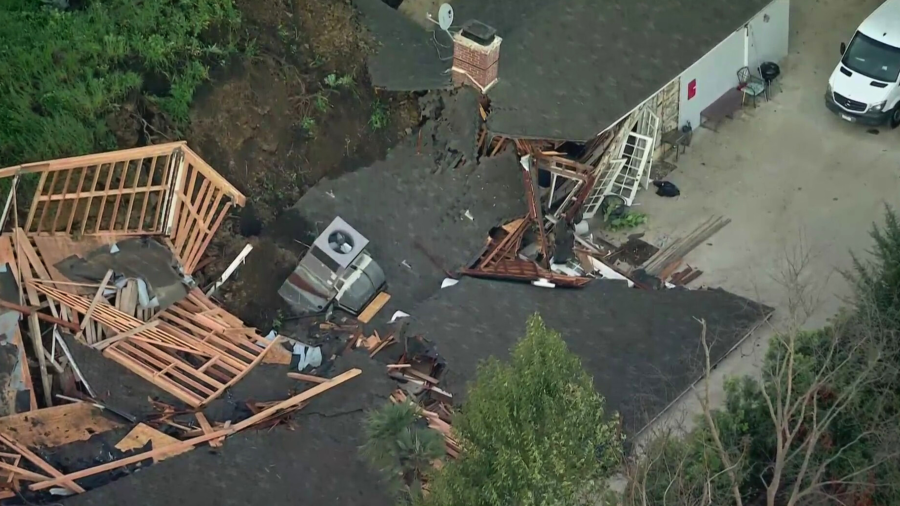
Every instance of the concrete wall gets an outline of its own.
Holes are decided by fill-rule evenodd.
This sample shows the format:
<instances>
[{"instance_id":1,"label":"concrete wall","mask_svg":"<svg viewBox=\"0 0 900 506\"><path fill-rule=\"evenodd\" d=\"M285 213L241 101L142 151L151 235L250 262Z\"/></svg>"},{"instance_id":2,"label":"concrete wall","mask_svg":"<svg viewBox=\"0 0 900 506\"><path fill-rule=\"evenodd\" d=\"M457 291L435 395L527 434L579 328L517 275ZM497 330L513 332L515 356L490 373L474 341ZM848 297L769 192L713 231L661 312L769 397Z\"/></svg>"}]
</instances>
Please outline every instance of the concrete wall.
<instances>
[{"instance_id":1,"label":"concrete wall","mask_svg":"<svg viewBox=\"0 0 900 506\"><path fill-rule=\"evenodd\" d=\"M789 23L790 4L789 0L775 0L747 24L748 66L755 72L760 63L768 61L779 62L788 55Z\"/></svg>"},{"instance_id":2,"label":"concrete wall","mask_svg":"<svg viewBox=\"0 0 900 506\"><path fill-rule=\"evenodd\" d=\"M724 94L728 90L737 86L737 72L743 65L745 54L745 29L742 27L731 35L682 74L680 80L679 125L685 125L688 121L696 131L700 124L700 112ZM695 91L694 97L689 98L690 91L693 87Z\"/></svg>"}]
</instances>

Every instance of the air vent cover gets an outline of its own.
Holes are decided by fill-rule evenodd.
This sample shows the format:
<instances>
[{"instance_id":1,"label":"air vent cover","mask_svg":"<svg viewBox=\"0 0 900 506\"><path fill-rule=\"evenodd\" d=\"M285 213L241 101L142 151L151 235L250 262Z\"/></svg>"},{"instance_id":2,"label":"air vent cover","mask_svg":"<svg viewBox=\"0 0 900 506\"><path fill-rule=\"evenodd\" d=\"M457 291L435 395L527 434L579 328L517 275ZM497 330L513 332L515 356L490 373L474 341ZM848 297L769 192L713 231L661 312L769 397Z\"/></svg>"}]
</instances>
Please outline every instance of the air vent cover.
<instances>
[{"instance_id":1,"label":"air vent cover","mask_svg":"<svg viewBox=\"0 0 900 506\"><path fill-rule=\"evenodd\" d=\"M341 268L347 268L365 248L369 241L340 217L336 217L331 223L314 242L312 247L319 250L337 263Z\"/></svg>"}]
</instances>

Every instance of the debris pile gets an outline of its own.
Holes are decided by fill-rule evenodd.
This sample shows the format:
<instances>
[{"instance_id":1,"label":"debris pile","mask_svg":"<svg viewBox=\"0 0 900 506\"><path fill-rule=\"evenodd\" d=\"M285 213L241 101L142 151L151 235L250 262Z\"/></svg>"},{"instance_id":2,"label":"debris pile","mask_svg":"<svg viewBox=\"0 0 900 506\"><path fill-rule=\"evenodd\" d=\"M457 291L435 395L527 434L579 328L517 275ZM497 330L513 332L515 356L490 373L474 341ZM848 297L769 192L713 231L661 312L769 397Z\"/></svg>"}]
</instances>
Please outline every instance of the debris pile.
<instances>
[{"instance_id":1,"label":"debris pile","mask_svg":"<svg viewBox=\"0 0 900 506\"><path fill-rule=\"evenodd\" d=\"M358 376L362 370L355 367L329 378L303 373L304 368L323 374L329 373L336 354L322 358L323 345L309 346L275 334L261 335L215 303L209 295L234 272L249 247L206 294L192 278L214 234L233 205L242 206L246 198L181 142L1 169L0 176L13 179L0 224L0 324L5 361L0 364L4 388L0 403L0 498L27 497L41 501L40 493L66 495L85 492L89 478L101 475L115 476L189 451L202 443L221 448L228 437L250 428L266 428L284 422L313 398ZM313 384L280 400L234 400L227 394L262 362L301 369L294 375ZM152 394L145 404L150 415L136 414L110 400L123 385L92 381L94 361L141 379ZM108 433L119 439L81 469L55 466L32 449L61 447ZM17 183L26 173L41 177L33 194ZM221 401L234 406L226 419L208 416ZM357 327L326 323L327 330L356 331ZM321 354L312 365L310 349ZM41 378L38 385L32 379L32 371Z\"/></svg>"}]
</instances>

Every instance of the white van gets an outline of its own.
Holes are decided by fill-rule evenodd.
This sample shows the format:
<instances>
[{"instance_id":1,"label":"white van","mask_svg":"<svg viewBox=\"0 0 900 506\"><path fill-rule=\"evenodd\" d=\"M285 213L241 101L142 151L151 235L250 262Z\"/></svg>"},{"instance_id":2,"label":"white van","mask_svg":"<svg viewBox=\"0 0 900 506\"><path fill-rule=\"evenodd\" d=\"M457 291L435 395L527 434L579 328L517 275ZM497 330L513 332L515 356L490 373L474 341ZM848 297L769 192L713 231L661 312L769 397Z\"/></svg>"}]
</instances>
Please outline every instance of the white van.
<instances>
[{"instance_id":1,"label":"white van","mask_svg":"<svg viewBox=\"0 0 900 506\"><path fill-rule=\"evenodd\" d=\"M880 126L888 122L893 129L900 125L900 0L887 0L860 25L849 44L841 43L842 59L829 79L825 100L827 107L845 120L871 126Z\"/></svg>"}]
</instances>

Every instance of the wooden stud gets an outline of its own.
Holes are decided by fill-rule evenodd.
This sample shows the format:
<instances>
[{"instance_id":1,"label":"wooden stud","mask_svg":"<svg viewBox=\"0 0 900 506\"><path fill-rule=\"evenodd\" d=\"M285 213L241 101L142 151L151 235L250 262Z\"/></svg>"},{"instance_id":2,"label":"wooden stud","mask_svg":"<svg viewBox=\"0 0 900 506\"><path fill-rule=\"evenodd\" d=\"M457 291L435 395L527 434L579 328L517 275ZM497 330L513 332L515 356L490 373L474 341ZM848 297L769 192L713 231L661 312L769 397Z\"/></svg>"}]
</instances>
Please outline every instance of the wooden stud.
<instances>
[{"instance_id":1,"label":"wooden stud","mask_svg":"<svg viewBox=\"0 0 900 506\"><path fill-rule=\"evenodd\" d=\"M391 296L388 292L380 292L356 319L364 324L369 322L386 304L390 300Z\"/></svg>"},{"instance_id":2,"label":"wooden stud","mask_svg":"<svg viewBox=\"0 0 900 506\"><path fill-rule=\"evenodd\" d=\"M58 477L54 476L53 480L32 484L29 488L33 491L40 491L66 483L123 467L129 465L148 460L160 455L179 452L211 440L227 436L235 432L234 425L230 428L199 436L176 444L161 447L142 453L97 466Z\"/></svg>"},{"instance_id":3,"label":"wooden stud","mask_svg":"<svg viewBox=\"0 0 900 506\"><path fill-rule=\"evenodd\" d=\"M174 150L185 146L185 141L177 141L168 143L152 145L142 147L67 158L26 164L0 169L0 179L17 174L37 173L58 171L78 167L106 163L127 158L147 157L169 153Z\"/></svg>"},{"instance_id":4,"label":"wooden stud","mask_svg":"<svg viewBox=\"0 0 900 506\"><path fill-rule=\"evenodd\" d=\"M154 220L152 228L153 231L165 233L166 222L160 223L162 215L167 212L169 206L174 205L174 195L178 188L178 179L173 180L173 176L177 171L176 164L179 159L178 152L174 152L167 158L166 166L162 177L163 185L167 190L160 190L157 198L157 202L154 214Z\"/></svg>"},{"instance_id":5,"label":"wooden stud","mask_svg":"<svg viewBox=\"0 0 900 506\"><path fill-rule=\"evenodd\" d=\"M185 199L182 210L185 211L182 223L176 234L176 253L181 257L187 259L189 248L187 241L189 238L192 242L201 233L209 231L201 228L203 217L201 213L211 192L216 190L210 188L209 180L204 180L201 185L195 200Z\"/></svg>"},{"instance_id":6,"label":"wooden stud","mask_svg":"<svg viewBox=\"0 0 900 506\"><path fill-rule=\"evenodd\" d=\"M246 205L246 197L239 191L227 180L217 172L210 166L191 149L187 145L182 148L186 158L205 176L212 181L214 185L226 193L238 206L242 206Z\"/></svg>"},{"instance_id":7,"label":"wooden stud","mask_svg":"<svg viewBox=\"0 0 900 506\"><path fill-rule=\"evenodd\" d=\"M290 372L286 374L290 378L309 382L316 383L325 383L331 380L330 379L317 376L299 373Z\"/></svg>"},{"instance_id":8,"label":"wooden stud","mask_svg":"<svg viewBox=\"0 0 900 506\"><path fill-rule=\"evenodd\" d=\"M497 154L501 149L503 145L507 139L503 136L501 136L498 141L496 146L492 151L489 156L489 157L493 157L497 155Z\"/></svg>"},{"instance_id":9,"label":"wooden stud","mask_svg":"<svg viewBox=\"0 0 900 506\"><path fill-rule=\"evenodd\" d=\"M94 229L94 233L99 232L101 224L103 220L103 215L110 190L110 186L112 182L112 178L115 171L116 164L120 162L112 162L109 166L109 170L103 190L103 194L99 211L96 217L96 223Z\"/></svg>"},{"instance_id":10,"label":"wooden stud","mask_svg":"<svg viewBox=\"0 0 900 506\"><path fill-rule=\"evenodd\" d=\"M196 264L200 257L208 246L213 237L214 233L210 233L206 237L202 245L198 250L194 258L190 260L190 265L183 266L188 274L192 274ZM215 223L211 228L213 232L217 230L228 213L232 204L231 202L227 202L218 216Z\"/></svg>"},{"instance_id":11,"label":"wooden stud","mask_svg":"<svg viewBox=\"0 0 900 506\"><path fill-rule=\"evenodd\" d=\"M113 270L109 269L105 275L93 299L84 316L81 327L83 331L87 326L89 320L97 306L103 298L106 286L113 274Z\"/></svg>"},{"instance_id":12,"label":"wooden stud","mask_svg":"<svg viewBox=\"0 0 900 506\"><path fill-rule=\"evenodd\" d=\"M51 204L48 202L41 206L41 211L40 215L35 232L40 232L42 228L44 219L48 208ZM53 172L53 174L48 192L48 195L53 194L59 174L59 172Z\"/></svg>"},{"instance_id":13,"label":"wooden stud","mask_svg":"<svg viewBox=\"0 0 900 506\"><path fill-rule=\"evenodd\" d=\"M69 216L65 232L70 235L74 220L80 201L85 178L90 167L83 167L76 190L76 194Z\"/></svg>"},{"instance_id":14,"label":"wooden stud","mask_svg":"<svg viewBox=\"0 0 900 506\"><path fill-rule=\"evenodd\" d=\"M86 491L71 479L67 479L63 474L25 447L20 445L7 434L0 434L0 442L20 453L23 457L34 465L53 477L57 484L62 485L77 493L82 493Z\"/></svg>"},{"instance_id":15,"label":"wooden stud","mask_svg":"<svg viewBox=\"0 0 900 506\"><path fill-rule=\"evenodd\" d=\"M33 218L34 218L36 210L38 206L39 202L38 198L39 198L43 190L43 188L47 178L47 172L43 172L41 176L36 190L33 195L33 199L31 205L25 224L25 230L30 231Z\"/></svg>"},{"instance_id":16,"label":"wooden stud","mask_svg":"<svg viewBox=\"0 0 900 506\"><path fill-rule=\"evenodd\" d=\"M239 431L251 426L264 420L281 410L295 406L311 398L345 382L361 374L361 369L353 369L341 374L327 382L319 384L299 394L284 401L278 403L249 418L240 422L233 426L234 431Z\"/></svg>"},{"instance_id":17,"label":"wooden stud","mask_svg":"<svg viewBox=\"0 0 900 506\"><path fill-rule=\"evenodd\" d=\"M0 462L0 468L14 474L16 474L29 481L41 482L52 479L51 477L32 472L13 465L7 464L1 461Z\"/></svg>"},{"instance_id":18,"label":"wooden stud","mask_svg":"<svg viewBox=\"0 0 900 506\"><path fill-rule=\"evenodd\" d=\"M176 379L184 384L193 388L207 396L211 396L216 392L213 389L203 385L194 379L187 376L182 371L187 372L187 370L193 373L198 380L204 381L218 389L222 384L212 379L189 368L183 369L177 366L166 372L172 376L172 380L165 376L156 377L155 372L144 378L168 391L164 386L159 384L159 380L167 380L178 385L181 390L185 388L181 385L175 382ZM108 356L112 353L117 354L121 351L137 348L146 353L146 359L155 365L158 369L164 369L173 363L178 364L177 359L170 355L160 352L153 347L137 341L127 341L106 349L104 354ZM170 360L169 364L161 364L160 359Z\"/></svg>"},{"instance_id":19,"label":"wooden stud","mask_svg":"<svg viewBox=\"0 0 900 506\"><path fill-rule=\"evenodd\" d=\"M102 171L103 164L97 164L90 188L90 193L82 220L80 232L82 236L84 235L87 223L89 219L91 207L93 200L97 184L100 174Z\"/></svg>"},{"instance_id":20,"label":"wooden stud","mask_svg":"<svg viewBox=\"0 0 900 506\"><path fill-rule=\"evenodd\" d=\"M137 187L143 163L145 159L141 158L138 162L135 168L135 174L130 187L131 191L126 215L123 228L122 230L125 231L129 230L129 225L134 203L138 189Z\"/></svg>"},{"instance_id":21,"label":"wooden stud","mask_svg":"<svg viewBox=\"0 0 900 506\"><path fill-rule=\"evenodd\" d=\"M187 192L176 191L174 195L175 200L176 212L175 218L172 223L178 223L173 230L167 232L170 237L174 237L176 247L174 253L179 254L184 237L183 232L185 222L189 219L186 212L182 214L183 211L190 207L193 196L196 179L199 172L189 165L187 169L191 174Z\"/></svg>"},{"instance_id":22,"label":"wooden stud","mask_svg":"<svg viewBox=\"0 0 900 506\"><path fill-rule=\"evenodd\" d=\"M54 213L54 216L50 231L51 234L55 234L57 231L57 224L60 217L62 213L65 200L60 200L58 204L56 213ZM71 178L72 173L75 169L70 169L66 171L66 173L62 193L65 194L68 192L68 188ZM49 202L46 204L49 206Z\"/></svg>"},{"instance_id":23,"label":"wooden stud","mask_svg":"<svg viewBox=\"0 0 900 506\"><path fill-rule=\"evenodd\" d=\"M439 380L419 371L415 369L410 368L403 372L409 374L417 378L428 382L437 385L439 382Z\"/></svg>"},{"instance_id":24,"label":"wooden stud","mask_svg":"<svg viewBox=\"0 0 900 506\"><path fill-rule=\"evenodd\" d=\"M112 216L108 228L109 231L116 231L116 220L119 211L123 192L132 160L125 160L123 163L123 167L118 189L116 193L116 197Z\"/></svg>"},{"instance_id":25,"label":"wooden stud","mask_svg":"<svg viewBox=\"0 0 900 506\"><path fill-rule=\"evenodd\" d=\"M144 197L138 227L138 231L143 231L147 207L150 199L150 191L158 162L160 157L154 157L151 163L151 167L149 173L146 186L145 185Z\"/></svg>"},{"instance_id":26,"label":"wooden stud","mask_svg":"<svg viewBox=\"0 0 900 506\"><path fill-rule=\"evenodd\" d=\"M185 256L187 263L193 271L202 253L200 249L206 242L206 238L211 236L215 233L215 229L210 229L210 224L218 209L224 194L221 191L217 191L217 195L209 210L201 226L201 231L194 236L187 247Z\"/></svg>"},{"instance_id":27,"label":"wooden stud","mask_svg":"<svg viewBox=\"0 0 900 506\"><path fill-rule=\"evenodd\" d=\"M115 335L97 343L92 346L95 349L102 350L115 343L126 339L146 330L156 327L161 322L158 320L153 320L125 332L119 333Z\"/></svg>"}]
</instances>

